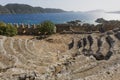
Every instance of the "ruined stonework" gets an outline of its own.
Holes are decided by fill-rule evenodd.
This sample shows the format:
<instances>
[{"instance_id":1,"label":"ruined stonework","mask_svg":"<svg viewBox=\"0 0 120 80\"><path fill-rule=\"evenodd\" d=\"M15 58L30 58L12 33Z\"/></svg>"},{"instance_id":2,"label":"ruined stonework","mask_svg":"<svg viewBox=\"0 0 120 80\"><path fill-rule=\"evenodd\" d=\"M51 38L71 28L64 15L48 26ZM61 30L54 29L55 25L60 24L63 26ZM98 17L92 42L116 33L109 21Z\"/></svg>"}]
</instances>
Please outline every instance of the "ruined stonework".
<instances>
[{"instance_id":1,"label":"ruined stonework","mask_svg":"<svg viewBox=\"0 0 120 80\"><path fill-rule=\"evenodd\" d=\"M108 35L108 32L102 33L82 34L55 34L47 38L42 40L30 39L23 39L14 37L10 37L0 36L0 80L120 80L120 76L119 78L120 72L120 43L119 36L116 36L116 34L119 34L119 30L117 31L111 31L114 33Z\"/></svg>"},{"instance_id":2,"label":"ruined stonework","mask_svg":"<svg viewBox=\"0 0 120 80\"><path fill-rule=\"evenodd\" d=\"M76 34L91 33L92 32L97 33L95 32L100 32L104 33L105 31L114 30L115 33L116 29L117 28L118 28L120 24L120 22L118 21L107 21L106 23L96 24L98 25L90 24L86 23L77 25L65 24L57 24L56 23L54 32L56 33L71 34L75 33ZM40 35L40 33L37 27L38 26L34 24L32 25L26 24L28 25L24 24L17 25L19 24L14 24L15 27L17 27L18 33L18 35Z\"/></svg>"}]
</instances>

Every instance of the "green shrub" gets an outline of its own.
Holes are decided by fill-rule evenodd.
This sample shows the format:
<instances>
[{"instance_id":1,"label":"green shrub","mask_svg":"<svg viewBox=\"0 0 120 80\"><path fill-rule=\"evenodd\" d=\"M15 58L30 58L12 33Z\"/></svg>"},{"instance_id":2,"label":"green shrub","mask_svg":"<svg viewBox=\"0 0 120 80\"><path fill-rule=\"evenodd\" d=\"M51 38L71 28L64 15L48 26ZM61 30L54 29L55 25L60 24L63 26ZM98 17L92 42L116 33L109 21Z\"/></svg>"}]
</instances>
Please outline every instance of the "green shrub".
<instances>
[{"instance_id":1,"label":"green shrub","mask_svg":"<svg viewBox=\"0 0 120 80\"><path fill-rule=\"evenodd\" d=\"M49 35L54 33L55 31L55 24L53 22L49 21L45 21L40 24L42 25L38 25L39 32L42 34L44 34Z\"/></svg>"},{"instance_id":2,"label":"green shrub","mask_svg":"<svg viewBox=\"0 0 120 80\"><path fill-rule=\"evenodd\" d=\"M4 22L0 22L0 35L11 36L11 37L16 35L17 33L17 28L11 25L12 24L7 24L7 26Z\"/></svg>"},{"instance_id":3,"label":"green shrub","mask_svg":"<svg viewBox=\"0 0 120 80\"><path fill-rule=\"evenodd\" d=\"M0 35L1 35L5 34L6 28L6 24L4 22L0 22Z\"/></svg>"},{"instance_id":4,"label":"green shrub","mask_svg":"<svg viewBox=\"0 0 120 80\"><path fill-rule=\"evenodd\" d=\"M6 26L6 34L4 35L9 36L15 36L17 33L17 28L9 24L7 25Z\"/></svg>"}]
</instances>

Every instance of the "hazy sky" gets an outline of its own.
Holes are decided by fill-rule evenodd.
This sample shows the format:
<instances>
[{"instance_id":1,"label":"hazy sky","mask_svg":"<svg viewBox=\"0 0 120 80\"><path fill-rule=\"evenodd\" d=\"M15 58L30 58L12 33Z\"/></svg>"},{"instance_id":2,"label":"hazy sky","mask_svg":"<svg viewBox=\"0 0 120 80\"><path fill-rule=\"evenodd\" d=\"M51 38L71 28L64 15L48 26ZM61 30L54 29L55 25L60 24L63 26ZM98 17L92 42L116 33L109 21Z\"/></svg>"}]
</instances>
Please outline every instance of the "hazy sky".
<instances>
[{"instance_id":1,"label":"hazy sky","mask_svg":"<svg viewBox=\"0 0 120 80\"><path fill-rule=\"evenodd\" d=\"M46 8L58 8L63 9L69 11L73 11L71 10L76 11L86 11L90 10L103 9L109 11L115 11L120 10L120 0L0 0L0 4L3 5L7 4L8 3L17 3L28 4L34 6L40 6Z\"/></svg>"}]
</instances>

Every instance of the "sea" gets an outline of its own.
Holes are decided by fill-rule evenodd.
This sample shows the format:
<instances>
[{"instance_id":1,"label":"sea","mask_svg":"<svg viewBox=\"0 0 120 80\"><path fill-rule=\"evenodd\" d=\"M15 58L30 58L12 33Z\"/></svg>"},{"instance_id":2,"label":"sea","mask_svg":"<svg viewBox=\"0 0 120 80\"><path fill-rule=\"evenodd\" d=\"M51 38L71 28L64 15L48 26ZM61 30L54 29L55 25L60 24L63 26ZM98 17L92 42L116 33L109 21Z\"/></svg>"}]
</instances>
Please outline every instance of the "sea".
<instances>
[{"instance_id":1,"label":"sea","mask_svg":"<svg viewBox=\"0 0 120 80\"><path fill-rule=\"evenodd\" d=\"M15 23L22 24L20 23L29 24L39 24L44 21L49 20L55 23L56 24L60 24L65 23L69 21L77 20L81 20L83 22L81 23L86 23L95 24L95 20L98 18L103 18L107 20L120 20L120 14L110 13L103 13L105 12L97 13L81 12L67 12L65 13L48 13L32 14L0 14L0 21L7 23L17 24Z\"/></svg>"}]
</instances>

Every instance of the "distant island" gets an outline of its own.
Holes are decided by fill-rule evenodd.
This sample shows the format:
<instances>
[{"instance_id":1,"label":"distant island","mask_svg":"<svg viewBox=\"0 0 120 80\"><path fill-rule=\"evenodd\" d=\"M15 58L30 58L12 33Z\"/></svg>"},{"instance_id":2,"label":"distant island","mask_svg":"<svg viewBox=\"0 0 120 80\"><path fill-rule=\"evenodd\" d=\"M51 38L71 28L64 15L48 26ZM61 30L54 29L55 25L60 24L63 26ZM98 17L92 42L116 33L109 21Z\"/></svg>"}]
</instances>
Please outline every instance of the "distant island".
<instances>
[{"instance_id":1,"label":"distant island","mask_svg":"<svg viewBox=\"0 0 120 80\"><path fill-rule=\"evenodd\" d=\"M111 12L107 12L109 13L113 13L120 14L120 11L115 11Z\"/></svg>"},{"instance_id":2,"label":"distant island","mask_svg":"<svg viewBox=\"0 0 120 80\"><path fill-rule=\"evenodd\" d=\"M116 12L112 12L115 13L120 14L120 11L114 11Z\"/></svg>"},{"instance_id":3,"label":"distant island","mask_svg":"<svg viewBox=\"0 0 120 80\"><path fill-rule=\"evenodd\" d=\"M106 11L101 9L98 9L94 10L86 11L86 13L105 13Z\"/></svg>"},{"instance_id":4,"label":"distant island","mask_svg":"<svg viewBox=\"0 0 120 80\"><path fill-rule=\"evenodd\" d=\"M26 4L8 4L4 6L0 5L0 14L27 14L40 13L56 13L67 12L61 9L48 8L36 7L31 6Z\"/></svg>"}]
</instances>

